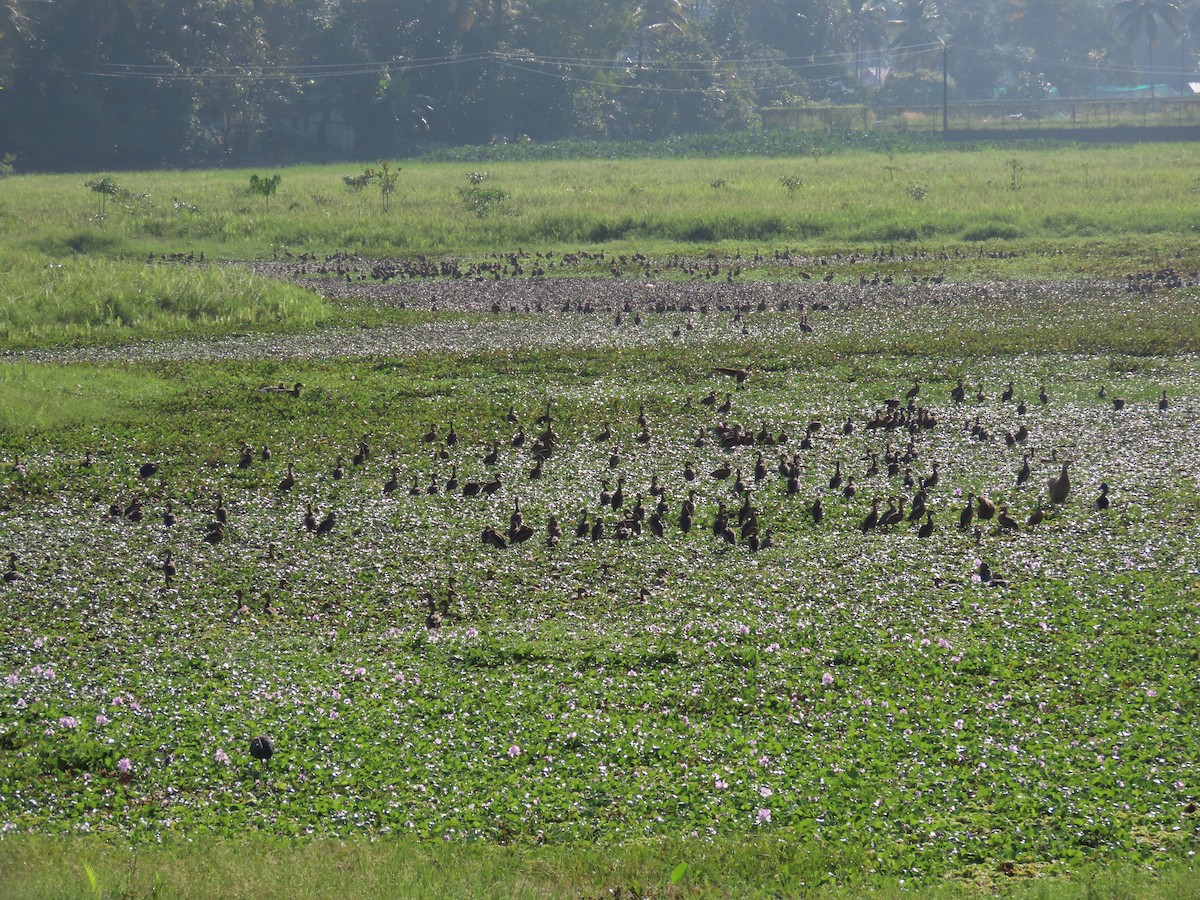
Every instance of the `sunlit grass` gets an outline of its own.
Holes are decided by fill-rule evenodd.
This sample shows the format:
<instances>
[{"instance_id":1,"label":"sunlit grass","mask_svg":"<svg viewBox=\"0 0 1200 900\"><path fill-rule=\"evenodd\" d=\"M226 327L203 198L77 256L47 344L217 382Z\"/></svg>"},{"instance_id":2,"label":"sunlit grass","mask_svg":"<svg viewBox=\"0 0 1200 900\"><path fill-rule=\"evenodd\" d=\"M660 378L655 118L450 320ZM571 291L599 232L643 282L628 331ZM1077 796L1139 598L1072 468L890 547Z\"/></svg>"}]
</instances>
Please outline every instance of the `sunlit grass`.
<instances>
[{"instance_id":1,"label":"sunlit grass","mask_svg":"<svg viewBox=\"0 0 1200 900\"><path fill-rule=\"evenodd\" d=\"M61 342L92 342L244 329L254 330L312 328L329 315L323 303L313 293L231 267L201 263L192 266L151 264L90 253L52 256L31 250L10 255L0 265L4 289L0 296L0 344L15 346Z\"/></svg>"},{"instance_id":2,"label":"sunlit grass","mask_svg":"<svg viewBox=\"0 0 1200 900\"><path fill-rule=\"evenodd\" d=\"M404 163L389 214L371 188L351 192L341 180L362 168L352 164L288 169L272 202L246 192L249 171L122 173L115 179L131 196L110 201L100 221L95 195L84 187L85 175L7 178L0 188L0 219L7 244L60 254L78 248L137 257L149 252L204 251L215 257L267 257L286 248L320 254L343 250L378 255L427 252L475 254L524 246L565 249L599 245L662 252L678 244L693 248L795 244L828 249L896 243L969 246L998 238L1010 245L1055 241L1071 255L1087 239L1125 240L1164 259L1194 243L1195 148L1189 145L1021 148L887 153L858 151L783 159L757 158L467 163ZM508 200L480 219L459 197L472 170L488 176L481 186L506 192Z\"/></svg>"}]
</instances>

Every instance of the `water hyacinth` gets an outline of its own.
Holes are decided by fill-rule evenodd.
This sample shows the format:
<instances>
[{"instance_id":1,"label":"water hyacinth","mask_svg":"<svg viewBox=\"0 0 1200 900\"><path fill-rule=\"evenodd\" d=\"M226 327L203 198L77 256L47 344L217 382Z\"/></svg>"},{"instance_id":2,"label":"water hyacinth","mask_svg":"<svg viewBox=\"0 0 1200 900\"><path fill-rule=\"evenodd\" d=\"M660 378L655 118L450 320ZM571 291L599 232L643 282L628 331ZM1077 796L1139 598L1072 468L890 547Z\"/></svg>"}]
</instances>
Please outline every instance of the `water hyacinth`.
<instances>
[{"instance_id":1,"label":"water hyacinth","mask_svg":"<svg viewBox=\"0 0 1200 900\"><path fill-rule=\"evenodd\" d=\"M121 360L142 382L152 414L121 408L129 427L40 436L23 485L2 465L0 521L27 576L7 596L21 611L2 627L8 653L0 703L20 740L0 756L0 774L24 793L0 792L0 820L48 834L72 833L80 789L93 826L135 842L156 839L168 818L182 834L305 833L337 838L400 832L459 841L635 841L672 834L750 835L766 825L819 822L822 841L856 847L865 826L894 856L870 863L882 877L963 873L965 858L994 873L1008 856L1057 865L1147 842L1161 856L1197 836L1186 806L1197 751L1183 710L1194 705L1191 535L1163 523L1189 521L1200 451L1180 438L1200 390L1200 359L1045 348L1028 318L1061 306L1072 341L1090 341L1082 323L1142 316L1121 285L898 285L861 288L830 262L836 284L663 282L653 290L623 278L559 285L528 279L472 285L441 277L346 292L387 325L289 336L255 336L44 352ZM923 539L908 520L863 533L871 496L915 495L883 460L912 441L914 478L941 477L926 493L939 528ZM1002 437L1025 423L1038 477L1070 452L1077 495L1026 527L1044 487L1013 483L1024 452ZM919 403L940 418L933 429L867 428L869 418L921 378ZM1021 527L958 531L962 489L1008 504ZM760 525L757 550L731 518L732 542L710 530L722 502L733 517L746 498L733 490L739 467ZM112 810L112 756L138 749L116 766L130 799L167 798L130 818ZM961 810L999 822L1039 821L1010 852ZM1010 377L1034 399L1044 377L1055 400L1020 415L997 394ZM557 444L535 476L532 450L548 400ZM1096 381L1121 369L1122 419L1094 398ZM721 447L722 421L789 440ZM171 364L171 380L132 357L186 359L191 350L224 365ZM245 740L270 732L281 750L267 763L247 759ZM987 389L988 400L949 401L959 371ZM625 478L622 508L600 506L601 478ZM651 531L651 479L666 492L662 537ZM852 498L827 486L838 458L859 488ZM229 522L220 541L204 540L220 492ZM321 536L303 526L308 502L337 524ZM1112 480L1112 508L1092 508L1101 476ZM692 531L677 525L689 490L696 490ZM777 466L800 454L794 494ZM700 402L711 390L733 407L724 417ZM58 767L64 758L96 775L89 785ZM1171 387L1172 407L1153 407L1160 377ZM94 728L55 723L99 709ZM164 474L137 474L151 446ZM298 397L259 388L303 380ZM754 362L746 381L713 371ZM213 398L219 426L191 410ZM168 588L161 566L168 548L178 569ZM145 506L140 522L124 514L135 494ZM232 433L256 450L245 467ZM971 584L985 558L994 580ZM942 261L906 259L914 274ZM976 416L994 438L970 436ZM534 535L509 529L516 512ZM640 493L643 532L631 525ZM279 491L291 462L296 484Z\"/></svg>"}]
</instances>

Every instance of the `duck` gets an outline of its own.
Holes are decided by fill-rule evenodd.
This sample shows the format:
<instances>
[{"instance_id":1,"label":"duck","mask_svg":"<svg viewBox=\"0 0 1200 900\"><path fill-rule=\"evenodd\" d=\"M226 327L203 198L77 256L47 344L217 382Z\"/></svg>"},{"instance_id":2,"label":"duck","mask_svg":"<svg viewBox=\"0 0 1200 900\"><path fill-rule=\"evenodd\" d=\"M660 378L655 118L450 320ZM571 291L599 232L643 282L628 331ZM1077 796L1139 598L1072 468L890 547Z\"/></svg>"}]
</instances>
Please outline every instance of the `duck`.
<instances>
[{"instance_id":1,"label":"duck","mask_svg":"<svg viewBox=\"0 0 1200 900\"><path fill-rule=\"evenodd\" d=\"M1060 475L1056 478L1050 478L1047 485L1048 489L1049 497L1051 503L1060 505L1065 503L1071 487L1068 472L1068 467L1071 461L1063 461Z\"/></svg>"},{"instance_id":2,"label":"duck","mask_svg":"<svg viewBox=\"0 0 1200 900\"><path fill-rule=\"evenodd\" d=\"M918 537L924 539L930 537L935 529L932 512L926 512L925 517L926 521L918 528Z\"/></svg>"},{"instance_id":3,"label":"duck","mask_svg":"<svg viewBox=\"0 0 1200 900\"><path fill-rule=\"evenodd\" d=\"M1007 505L1000 507L996 517L997 522L1001 529L1008 531L1014 531L1019 529L1019 524L1010 513Z\"/></svg>"},{"instance_id":4,"label":"duck","mask_svg":"<svg viewBox=\"0 0 1200 900\"><path fill-rule=\"evenodd\" d=\"M285 493L290 492L296 484L296 479L294 473L294 467L293 463L289 462L286 474L280 482L278 486L278 491Z\"/></svg>"},{"instance_id":5,"label":"duck","mask_svg":"<svg viewBox=\"0 0 1200 900\"><path fill-rule=\"evenodd\" d=\"M841 460L837 460L835 463L835 471L828 481L829 489L836 491L842 486L843 481L843 477L841 469Z\"/></svg>"},{"instance_id":6,"label":"duck","mask_svg":"<svg viewBox=\"0 0 1200 900\"><path fill-rule=\"evenodd\" d=\"M165 554L161 566L161 570L164 577L165 584L169 587L172 580L177 575L177 567L173 560L172 550L168 549Z\"/></svg>"},{"instance_id":7,"label":"duck","mask_svg":"<svg viewBox=\"0 0 1200 900\"><path fill-rule=\"evenodd\" d=\"M1030 515L1027 520L1027 526L1034 527L1041 524L1044 519L1045 511L1044 507L1038 506Z\"/></svg>"},{"instance_id":8,"label":"duck","mask_svg":"<svg viewBox=\"0 0 1200 900\"><path fill-rule=\"evenodd\" d=\"M18 558L16 553L10 553L8 559L8 568L4 573L3 578L6 583L13 583L24 579L24 574L18 569Z\"/></svg>"},{"instance_id":9,"label":"duck","mask_svg":"<svg viewBox=\"0 0 1200 900\"><path fill-rule=\"evenodd\" d=\"M1093 505L1096 510L1101 511L1108 509L1110 504L1108 494L1110 489L1107 482L1102 482L1099 487L1100 492Z\"/></svg>"},{"instance_id":10,"label":"duck","mask_svg":"<svg viewBox=\"0 0 1200 900\"><path fill-rule=\"evenodd\" d=\"M971 527L974 518L975 506L975 495L972 493L968 493L964 507L960 514L958 529L965 531Z\"/></svg>"},{"instance_id":11,"label":"duck","mask_svg":"<svg viewBox=\"0 0 1200 900\"><path fill-rule=\"evenodd\" d=\"M880 520L879 505L882 501L878 496L872 500L870 511L864 519L860 526L860 531L864 534L876 528Z\"/></svg>"},{"instance_id":12,"label":"duck","mask_svg":"<svg viewBox=\"0 0 1200 900\"><path fill-rule=\"evenodd\" d=\"M1161 412L1167 410L1169 406L1169 402L1166 389L1164 389L1158 401L1158 408Z\"/></svg>"},{"instance_id":13,"label":"duck","mask_svg":"<svg viewBox=\"0 0 1200 900\"><path fill-rule=\"evenodd\" d=\"M985 495L979 495L976 497L977 517L982 520L990 520L996 515L996 505L990 498Z\"/></svg>"},{"instance_id":14,"label":"duck","mask_svg":"<svg viewBox=\"0 0 1200 900\"><path fill-rule=\"evenodd\" d=\"M340 480L344 478L345 474L345 461L343 456L339 455L331 474L334 480Z\"/></svg>"},{"instance_id":15,"label":"duck","mask_svg":"<svg viewBox=\"0 0 1200 900\"><path fill-rule=\"evenodd\" d=\"M497 529L492 526L486 526L482 535L482 541L486 547L495 547L499 550L503 550L509 544L504 539L504 535L499 533Z\"/></svg>"},{"instance_id":16,"label":"duck","mask_svg":"<svg viewBox=\"0 0 1200 900\"><path fill-rule=\"evenodd\" d=\"M824 517L824 509L821 497L817 496L814 500L810 508L810 513L812 517L814 525L820 525Z\"/></svg>"},{"instance_id":17,"label":"duck","mask_svg":"<svg viewBox=\"0 0 1200 900\"><path fill-rule=\"evenodd\" d=\"M332 531L336 524L336 515L334 511L330 511L317 525L314 533L319 536L323 536L327 535Z\"/></svg>"},{"instance_id":18,"label":"duck","mask_svg":"<svg viewBox=\"0 0 1200 900\"><path fill-rule=\"evenodd\" d=\"M1023 462L1022 466L1018 472L1016 478L1016 485L1019 487L1026 483L1031 476L1030 459L1030 453L1027 452L1023 454Z\"/></svg>"}]
</instances>

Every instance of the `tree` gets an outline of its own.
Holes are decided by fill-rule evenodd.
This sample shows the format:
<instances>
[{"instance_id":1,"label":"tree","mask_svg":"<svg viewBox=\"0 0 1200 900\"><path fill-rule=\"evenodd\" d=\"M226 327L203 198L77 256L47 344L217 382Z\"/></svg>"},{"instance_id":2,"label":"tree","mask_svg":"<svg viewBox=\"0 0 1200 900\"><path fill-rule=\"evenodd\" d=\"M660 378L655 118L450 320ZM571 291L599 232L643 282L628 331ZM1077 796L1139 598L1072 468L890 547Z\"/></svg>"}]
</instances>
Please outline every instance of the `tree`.
<instances>
[{"instance_id":1,"label":"tree","mask_svg":"<svg viewBox=\"0 0 1200 900\"><path fill-rule=\"evenodd\" d=\"M933 29L933 25L940 17L940 13L936 5L930 0L900 0L896 13L889 22L896 30L890 47L900 58L910 62L914 73L921 60L931 58L932 51L940 49L940 41Z\"/></svg>"},{"instance_id":2,"label":"tree","mask_svg":"<svg viewBox=\"0 0 1200 900\"><path fill-rule=\"evenodd\" d=\"M1147 69L1150 76L1151 97L1155 97L1155 84L1157 77L1154 69L1153 52L1158 42L1160 22L1174 33L1179 34L1182 22L1182 11L1179 3L1174 0L1121 0L1113 8L1113 13L1116 17L1118 28L1127 39L1132 42L1140 36L1145 36L1147 43Z\"/></svg>"},{"instance_id":3,"label":"tree","mask_svg":"<svg viewBox=\"0 0 1200 900\"><path fill-rule=\"evenodd\" d=\"M854 40L855 54L855 82L860 84L862 71L868 53L874 53L878 68L879 55L886 42L887 10L883 3L878 0L867 0L861 3L856 0L851 0L849 6L851 25L851 34Z\"/></svg>"}]
</instances>

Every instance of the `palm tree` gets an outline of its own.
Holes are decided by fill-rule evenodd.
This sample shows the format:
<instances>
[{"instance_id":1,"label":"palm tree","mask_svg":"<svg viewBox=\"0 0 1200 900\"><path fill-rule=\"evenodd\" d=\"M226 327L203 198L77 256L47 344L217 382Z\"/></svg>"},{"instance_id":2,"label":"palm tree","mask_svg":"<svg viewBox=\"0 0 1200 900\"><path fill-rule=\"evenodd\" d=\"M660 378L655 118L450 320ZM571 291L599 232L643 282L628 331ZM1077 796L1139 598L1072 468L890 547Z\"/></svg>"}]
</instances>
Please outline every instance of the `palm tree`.
<instances>
[{"instance_id":1,"label":"palm tree","mask_svg":"<svg viewBox=\"0 0 1200 900\"><path fill-rule=\"evenodd\" d=\"M680 0L645 0L634 10L633 17L637 32L638 71L642 69L647 35L682 33L688 29L689 23L684 5Z\"/></svg>"},{"instance_id":2,"label":"palm tree","mask_svg":"<svg viewBox=\"0 0 1200 900\"><path fill-rule=\"evenodd\" d=\"M918 60L932 49L940 46L940 40L932 29L932 24L941 16L937 7L931 0L901 0L894 16L889 22L896 30L891 46L903 58L910 60L915 73Z\"/></svg>"},{"instance_id":3,"label":"palm tree","mask_svg":"<svg viewBox=\"0 0 1200 900\"><path fill-rule=\"evenodd\" d=\"M1164 24L1174 33L1179 34L1182 22L1182 9L1177 0L1121 0L1113 8L1113 12L1117 19L1117 27L1132 43L1141 33L1146 36L1148 48L1148 71L1150 76L1151 98L1155 95L1155 76L1153 60L1153 52L1158 40L1160 23Z\"/></svg>"},{"instance_id":4,"label":"palm tree","mask_svg":"<svg viewBox=\"0 0 1200 900\"><path fill-rule=\"evenodd\" d=\"M862 63L865 54L870 51L880 51L886 40L887 10L880 0L870 0L860 3L855 0L850 0L849 6L851 18L851 33L855 40L855 83L859 82L861 77Z\"/></svg>"}]
</instances>

